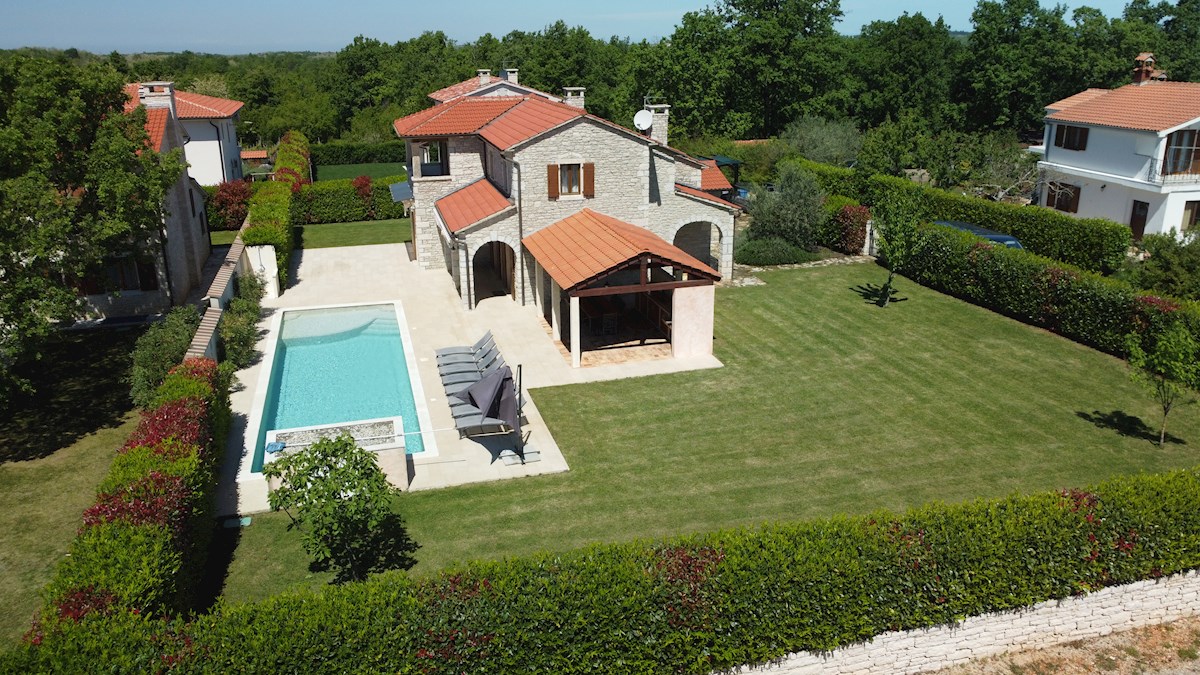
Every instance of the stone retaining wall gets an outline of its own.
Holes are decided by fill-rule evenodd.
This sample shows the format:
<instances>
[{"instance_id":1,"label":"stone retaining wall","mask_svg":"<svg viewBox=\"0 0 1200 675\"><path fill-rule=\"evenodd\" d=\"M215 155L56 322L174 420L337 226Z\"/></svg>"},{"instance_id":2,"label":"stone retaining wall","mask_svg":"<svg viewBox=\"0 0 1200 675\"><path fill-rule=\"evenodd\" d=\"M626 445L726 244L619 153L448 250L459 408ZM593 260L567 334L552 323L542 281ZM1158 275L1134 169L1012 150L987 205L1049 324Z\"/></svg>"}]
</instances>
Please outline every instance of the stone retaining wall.
<instances>
[{"instance_id":1,"label":"stone retaining wall","mask_svg":"<svg viewBox=\"0 0 1200 675\"><path fill-rule=\"evenodd\" d=\"M241 231L245 229L250 221L246 218L204 297L206 307L200 324L186 353L185 358L206 358L217 359L217 333L223 311L234 294L234 280L238 274L244 273L248 267L244 252L245 248L241 238Z\"/></svg>"},{"instance_id":2,"label":"stone retaining wall","mask_svg":"<svg viewBox=\"0 0 1200 675\"><path fill-rule=\"evenodd\" d=\"M824 654L808 652L795 653L769 665L742 668L736 672L781 675L811 675L831 673L916 673L935 670L1003 653L1044 647L1172 621L1200 614L1200 574L1194 571L1179 575L1109 588L1084 596L1040 603L1028 609L969 618L957 625L888 633L878 636L871 641Z\"/></svg>"}]
</instances>

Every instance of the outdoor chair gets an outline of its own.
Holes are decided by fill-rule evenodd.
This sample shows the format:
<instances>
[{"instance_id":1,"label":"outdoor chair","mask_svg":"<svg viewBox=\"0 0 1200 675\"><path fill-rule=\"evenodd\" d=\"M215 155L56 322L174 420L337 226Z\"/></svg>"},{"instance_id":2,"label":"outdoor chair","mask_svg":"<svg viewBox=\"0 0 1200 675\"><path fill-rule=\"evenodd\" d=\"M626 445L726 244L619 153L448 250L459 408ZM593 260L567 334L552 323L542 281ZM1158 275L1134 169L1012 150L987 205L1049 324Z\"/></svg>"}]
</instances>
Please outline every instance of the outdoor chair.
<instances>
[{"instance_id":1,"label":"outdoor chair","mask_svg":"<svg viewBox=\"0 0 1200 675\"><path fill-rule=\"evenodd\" d=\"M439 349L435 351L437 357L439 361L446 357L461 355L468 355L473 357L491 344L494 344L494 336L489 329L475 344L468 346L455 346Z\"/></svg>"},{"instance_id":2,"label":"outdoor chair","mask_svg":"<svg viewBox=\"0 0 1200 675\"><path fill-rule=\"evenodd\" d=\"M455 425L460 434L460 437L469 436L497 434L507 433L511 431L508 423L503 420L486 416L481 412L455 419Z\"/></svg>"},{"instance_id":3,"label":"outdoor chair","mask_svg":"<svg viewBox=\"0 0 1200 675\"><path fill-rule=\"evenodd\" d=\"M449 372L463 369L465 367L471 367L479 369L496 358L500 353L498 347L493 345L482 352L477 356L460 356L438 362L438 366L439 372Z\"/></svg>"},{"instance_id":4,"label":"outdoor chair","mask_svg":"<svg viewBox=\"0 0 1200 675\"><path fill-rule=\"evenodd\" d=\"M482 371L466 372L446 375L441 378L444 388L448 395L453 395L469 387L470 385L499 370L505 366L503 359L498 359Z\"/></svg>"}]
</instances>

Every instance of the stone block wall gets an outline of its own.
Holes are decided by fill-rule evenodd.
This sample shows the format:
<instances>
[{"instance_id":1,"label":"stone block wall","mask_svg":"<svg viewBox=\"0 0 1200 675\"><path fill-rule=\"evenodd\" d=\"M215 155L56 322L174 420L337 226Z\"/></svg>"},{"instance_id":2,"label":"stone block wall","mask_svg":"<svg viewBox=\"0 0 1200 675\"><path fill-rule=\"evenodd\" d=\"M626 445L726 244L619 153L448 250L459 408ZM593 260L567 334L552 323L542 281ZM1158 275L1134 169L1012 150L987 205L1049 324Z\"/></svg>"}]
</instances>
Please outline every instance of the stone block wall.
<instances>
[{"instance_id":1,"label":"stone block wall","mask_svg":"<svg viewBox=\"0 0 1200 675\"><path fill-rule=\"evenodd\" d=\"M792 654L772 664L742 668L738 672L780 675L813 675L835 673L889 674L925 672L1004 653L1045 647L1171 621L1200 614L1200 574L1194 571L1170 577L1103 589L1089 595L1039 603L1028 609L969 618L957 625L887 633L867 642L840 649L827 654L804 652Z\"/></svg>"}]
</instances>

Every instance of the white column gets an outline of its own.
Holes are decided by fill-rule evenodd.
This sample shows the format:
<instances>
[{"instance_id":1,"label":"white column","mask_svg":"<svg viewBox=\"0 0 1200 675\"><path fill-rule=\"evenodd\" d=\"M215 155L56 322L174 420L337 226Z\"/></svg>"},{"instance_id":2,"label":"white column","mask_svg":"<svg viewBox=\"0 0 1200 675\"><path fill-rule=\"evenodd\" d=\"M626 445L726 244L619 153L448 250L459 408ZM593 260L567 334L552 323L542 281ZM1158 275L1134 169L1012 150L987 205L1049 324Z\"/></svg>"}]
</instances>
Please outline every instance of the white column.
<instances>
[{"instance_id":1,"label":"white column","mask_svg":"<svg viewBox=\"0 0 1200 675\"><path fill-rule=\"evenodd\" d=\"M551 285L551 306L552 324L553 340L560 340L562 335L561 326L562 319L561 314L561 290L558 284L552 280Z\"/></svg>"},{"instance_id":2,"label":"white column","mask_svg":"<svg viewBox=\"0 0 1200 675\"><path fill-rule=\"evenodd\" d=\"M458 250L459 255L460 277L459 287L462 306L464 310L468 310L472 308L472 299L474 281L471 263L465 243Z\"/></svg>"},{"instance_id":3,"label":"white column","mask_svg":"<svg viewBox=\"0 0 1200 675\"><path fill-rule=\"evenodd\" d=\"M577 368L581 366L580 324L580 300L578 296L570 296L571 346L572 366Z\"/></svg>"}]
</instances>

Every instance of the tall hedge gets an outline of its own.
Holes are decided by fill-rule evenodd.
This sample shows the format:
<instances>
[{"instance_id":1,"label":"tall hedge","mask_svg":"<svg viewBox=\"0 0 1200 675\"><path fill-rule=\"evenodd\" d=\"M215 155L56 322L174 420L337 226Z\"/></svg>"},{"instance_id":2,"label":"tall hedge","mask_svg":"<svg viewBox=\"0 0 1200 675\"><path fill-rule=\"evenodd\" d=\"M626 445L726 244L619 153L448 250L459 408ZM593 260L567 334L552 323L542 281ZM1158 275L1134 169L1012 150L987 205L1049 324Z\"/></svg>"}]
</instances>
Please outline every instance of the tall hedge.
<instances>
[{"instance_id":1,"label":"tall hedge","mask_svg":"<svg viewBox=\"0 0 1200 675\"><path fill-rule=\"evenodd\" d=\"M885 632L946 624L977 614L1027 607L1040 601L1083 594L1106 586L1160 577L1200 566L1200 469L1112 479L1094 487L948 505L937 503L898 514L887 512L719 532L660 541L595 546L571 552L476 563L419 580L395 573L318 592L289 593L256 604L224 605L190 623L163 621L121 613L78 624L69 623L4 656L0 666L16 672L77 671L102 662L114 670L145 670L147 664L169 664L173 672L369 672L540 673L648 672L702 673L768 660L799 650L833 650Z\"/></svg>"},{"instance_id":2,"label":"tall hedge","mask_svg":"<svg viewBox=\"0 0 1200 675\"><path fill-rule=\"evenodd\" d=\"M946 227L930 225L922 228L916 253L904 273L917 282L1116 355L1125 356L1125 336L1131 333L1144 334L1160 330L1169 322L1181 322L1200 339L1200 304L1159 297L1140 292L1125 282L1083 270L1025 251L987 243L974 236Z\"/></svg>"},{"instance_id":3,"label":"tall hedge","mask_svg":"<svg viewBox=\"0 0 1200 675\"><path fill-rule=\"evenodd\" d=\"M292 196L292 189L288 184L281 182L270 182L259 188L251 198L249 210L249 225L242 233L242 241L247 246L269 245L274 246L278 268L278 276L281 288L286 285L292 251L295 245L293 230L290 223L290 204Z\"/></svg>"},{"instance_id":4,"label":"tall hedge","mask_svg":"<svg viewBox=\"0 0 1200 675\"><path fill-rule=\"evenodd\" d=\"M311 150L311 162L317 166L374 163L406 163L405 145L403 141L396 140L373 143L361 142L334 142L312 145Z\"/></svg>"},{"instance_id":5,"label":"tall hedge","mask_svg":"<svg viewBox=\"0 0 1200 675\"><path fill-rule=\"evenodd\" d=\"M360 191L355 182L367 178L321 181L303 186L293 198L289 209L292 225L351 222L400 218L404 216L404 204L393 202L389 188L391 184L405 181L407 177L402 175L370 180L369 191Z\"/></svg>"},{"instance_id":6,"label":"tall hedge","mask_svg":"<svg viewBox=\"0 0 1200 675\"><path fill-rule=\"evenodd\" d=\"M201 320L200 314L193 305L181 305L170 310L163 321L150 327L137 341L132 354L132 366L130 374L131 397L135 405L141 408L149 407L158 388L170 370L184 358Z\"/></svg>"}]
</instances>

